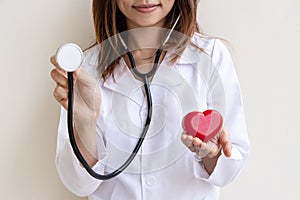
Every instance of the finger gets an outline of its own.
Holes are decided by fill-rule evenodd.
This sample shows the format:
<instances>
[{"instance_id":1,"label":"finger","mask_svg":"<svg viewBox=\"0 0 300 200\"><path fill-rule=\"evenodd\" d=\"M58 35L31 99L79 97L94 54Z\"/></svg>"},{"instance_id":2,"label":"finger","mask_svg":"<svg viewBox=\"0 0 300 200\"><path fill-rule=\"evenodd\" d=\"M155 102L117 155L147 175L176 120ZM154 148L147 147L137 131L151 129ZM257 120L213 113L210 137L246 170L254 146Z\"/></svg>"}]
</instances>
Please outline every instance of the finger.
<instances>
[{"instance_id":1,"label":"finger","mask_svg":"<svg viewBox=\"0 0 300 200\"><path fill-rule=\"evenodd\" d=\"M54 55L50 57L50 61L53 65L58 67L58 65L55 58L55 55Z\"/></svg>"},{"instance_id":2,"label":"finger","mask_svg":"<svg viewBox=\"0 0 300 200\"><path fill-rule=\"evenodd\" d=\"M192 142L193 146L197 152L201 150L201 147L203 143L202 140L198 139L200 138L194 137Z\"/></svg>"},{"instance_id":3,"label":"finger","mask_svg":"<svg viewBox=\"0 0 300 200\"><path fill-rule=\"evenodd\" d=\"M194 147L192 144L189 148L191 152L196 152L197 151L195 147Z\"/></svg>"},{"instance_id":4,"label":"finger","mask_svg":"<svg viewBox=\"0 0 300 200\"><path fill-rule=\"evenodd\" d=\"M188 147L190 147L192 143L192 138L189 134L188 136L184 131L181 137L182 142Z\"/></svg>"},{"instance_id":5,"label":"finger","mask_svg":"<svg viewBox=\"0 0 300 200\"><path fill-rule=\"evenodd\" d=\"M67 92L66 88L64 88L59 85L57 85L57 86L54 90L54 97L62 98L63 99L67 99L68 97L68 90Z\"/></svg>"},{"instance_id":6,"label":"finger","mask_svg":"<svg viewBox=\"0 0 300 200\"><path fill-rule=\"evenodd\" d=\"M58 85L54 90L53 95L56 100L66 109L68 108L68 93L65 88L62 87Z\"/></svg>"},{"instance_id":7,"label":"finger","mask_svg":"<svg viewBox=\"0 0 300 200\"><path fill-rule=\"evenodd\" d=\"M181 137L181 139L185 146L186 145L189 149L190 151L195 152L196 150L193 144L192 145L192 140L193 140L192 136L188 135L184 132L183 133Z\"/></svg>"},{"instance_id":8,"label":"finger","mask_svg":"<svg viewBox=\"0 0 300 200\"><path fill-rule=\"evenodd\" d=\"M192 145L193 143L193 147L194 147L196 152L197 152L201 151L201 147L203 143L202 140L198 139L200 138L194 137L193 140Z\"/></svg>"},{"instance_id":9,"label":"finger","mask_svg":"<svg viewBox=\"0 0 300 200\"><path fill-rule=\"evenodd\" d=\"M199 146L198 155L201 157L207 157L211 158L216 156L219 153L220 147L213 143L202 143L200 147Z\"/></svg>"},{"instance_id":10,"label":"finger","mask_svg":"<svg viewBox=\"0 0 300 200\"><path fill-rule=\"evenodd\" d=\"M53 80L59 85L65 88L68 88L68 82L67 78L64 73L56 68L52 70L51 70L50 74Z\"/></svg>"},{"instance_id":11,"label":"finger","mask_svg":"<svg viewBox=\"0 0 300 200\"><path fill-rule=\"evenodd\" d=\"M201 146L203 142L201 141L203 140L198 139L200 138L194 137L192 141L192 143L196 146Z\"/></svg>"},{"instance_id":12,"label":"finger","mask_svg":"<svg viewBox=\"0 0 300 200\"><path fill-rule=\"evenodd\" d=\"M189 137L188 142L191 143L189 147L189 148L192 152L196 152L200 150L199 149L201 146L202 142L199 138L195 137L192 137L191 135L191 141Z\"/></svg>"},{"instance_id":13,"label":"finger","mask_svg":"<svg viewBox=\"0 0 300 200\"><path fill-rule=\"evenodd\" d=\"M188 138L189 135L185 134L187 133L183 133L181 137L182 142L188 147L192 146L191 145L191 143L189 139Z\"/></svg>"},{"instance_id":14,"label":"finger","mask_svg":"<svg viewBox=\"0 0 300 200\"><path fill-rule=\"evenodd\" d=\"M186 134L183 132L181 136L181 141L186 145L187 145L186 142L187 138L187 134Z\"/></svg>"},{"instance_id":15,"label":"finger","mask_svg":"<svg viewBox=\"0 0 300 200\"><path fill-rule=\"evenodd\" d=\"M223 128L223 129L220 136L219 140L219 144L222 146L223 150L224 153L226 157L230 157L231 155L232 144L231 143L229 133L226 128Z\"/></svg>"},{"instance_id":16,"label":"finger","mask_svg":"<svg viewBox=\"0 0 300 200\"><path fill-rule=\"evenodd\" d=\"M61 70L62 70L59 66L57 62L56 61L55 55L54 55L50 57L50 61L55 67L60 69Z\"/></svg>"},{"instance_id":17,"label":"finger","mask_svg":"<svg viewBox=\"0 0 300 200\"><path fill-rule=\"evenodd\" d=\"M187 143L188 145L186 146L190 147L194 144L192 144L193 142L193 136L189 135L187 137Z\"/></svg>"},{"instance_id":18,"label":"finger","mask_svg":"<svg viewBox=\"0 0 300 200\"><path fill-rule=\"evenodd\" d=\"M54 55L50 57L50 60L51 64L55 66L55 68L62 72L66 77L67 72L62 69L58 64L56 61L55 55Z\"/></svg>"},{"instance_id":19,"label":"finger","mask_svg":"<svg viewBox=\"0 0 300 200\"><path fill-rule=\"evenodd\" d=\"M60 68L60 67L56 61L56 58L54 54L53 56L51 56L50 60L51 64L52 64L58 69L62 71L63 71L65 71L61 69L63 68Z\"/></svg>"}]
</instances>

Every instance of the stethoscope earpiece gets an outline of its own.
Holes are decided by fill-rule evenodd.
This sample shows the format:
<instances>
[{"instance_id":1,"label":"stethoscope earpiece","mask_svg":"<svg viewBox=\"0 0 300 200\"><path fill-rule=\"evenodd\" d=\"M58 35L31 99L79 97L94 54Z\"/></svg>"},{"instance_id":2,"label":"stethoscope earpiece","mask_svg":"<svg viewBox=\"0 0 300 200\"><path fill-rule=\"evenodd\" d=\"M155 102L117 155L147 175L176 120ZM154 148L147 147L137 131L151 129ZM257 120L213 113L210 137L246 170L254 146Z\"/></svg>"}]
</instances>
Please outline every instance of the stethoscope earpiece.
<instances>
[{"instance_id":1,"label":"stethoscope earpiece","mask_svg":"<svg viewBox=\"0 0 300 200\"><path fill-rule=\"evenodd\" d=\"M79 68L81 66L83 58L83 52L79 46L73 43L68 43L63 45L57 50L56 57L56 61L59 66L64 70L68 72L72 72Z\"/></svg>"}]
</instances>

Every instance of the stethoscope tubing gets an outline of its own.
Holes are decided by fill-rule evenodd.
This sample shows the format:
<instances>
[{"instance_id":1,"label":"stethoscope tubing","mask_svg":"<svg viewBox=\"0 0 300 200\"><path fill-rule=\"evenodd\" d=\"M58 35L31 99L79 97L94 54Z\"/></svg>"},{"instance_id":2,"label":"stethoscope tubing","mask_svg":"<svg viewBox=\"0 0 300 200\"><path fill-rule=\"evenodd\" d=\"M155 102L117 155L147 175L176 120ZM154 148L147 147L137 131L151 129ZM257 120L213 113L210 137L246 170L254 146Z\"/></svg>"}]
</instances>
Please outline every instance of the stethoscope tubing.
<instances>
[{"instance_id":1,"label":"stethoscope tubing","mask_svg":"<svg viewBox=\"0 0 300 200\"><path fill-rule=\"evenodd\" d=\"M148 79L154 75L158 67L159 60L161 56L162 52L162 50L160 47L156 52L156 54L153 67L148 73L141 73L136 67L132 53L129 51L128 50L127 55L129 59L131 65L131 69L132 69L135 75L142 79L143 79L144 83L145 83L144 77L147 77Z\"/></svg>"},{"instance_id":2,"label":"stethoscope tubing","mask_svg":"<svg viewBox=\"0 0 300 200\"><path fill-rule=\"evenodd\" d=\"M75 155L79 161L90 175L95 178L101 180L107 180L112 178L118 175L126 169L130 164L133 160L137 154L145 138L151 122L152 116L152 100L150 88L150 83L149 79L154 76L155 72L156 72L159 65L159 61L161 56L163 47L169 39L181 15L179 15L171 30L169 32L165 40L156 52L153 68L147 73L143 73L139 72L137 68L132 54L121 37L122 36L118 35L120 40L123 45L125 50L127 51L127 55L129 59L133 73L138 77L142 79L144 84L144 88L146 96L147 102L147 108L148 112L144 127L140 137L130 156L127 159L120 167L111 173L102 175L94 171L87 162L81 153L76 142L73 126L73 103L74 97L73 72L68 72L68 86L69 90L68 95L68 105L67 118L69 137L72 148Z\"/></svg>"},{"instance_id":3,"label":"stethoscope tubing","mask_svg":"<svg viewBox=\"0 0 300 200\"><path fill-rule=\"evenodd\" d=\"M69 90L68 95L68 108L67 119L69 136L71 145L74 153L77 158L89 174L93 177L100 180L107 180L112 178L118 175L128 167L135 157L139 150L145 138L151 122L152 114L152 99L151 95L149 79L155 72L158 66L159 59L162 51L158 49L153 68L149 73L143 74L138 71L135 66L134 60L131 61L132 67L135 74L143 79L145 92L147 101L147 108L148 112L144 127L140 137L133 151L126 161L119 168L112 172L108 174L103 175L96 172L92 169L83 156L80 151L76 142L73 126L73 111L74 93L73 76L73 72L68 72L68 86Z\"/></svg>"}]
</instances>

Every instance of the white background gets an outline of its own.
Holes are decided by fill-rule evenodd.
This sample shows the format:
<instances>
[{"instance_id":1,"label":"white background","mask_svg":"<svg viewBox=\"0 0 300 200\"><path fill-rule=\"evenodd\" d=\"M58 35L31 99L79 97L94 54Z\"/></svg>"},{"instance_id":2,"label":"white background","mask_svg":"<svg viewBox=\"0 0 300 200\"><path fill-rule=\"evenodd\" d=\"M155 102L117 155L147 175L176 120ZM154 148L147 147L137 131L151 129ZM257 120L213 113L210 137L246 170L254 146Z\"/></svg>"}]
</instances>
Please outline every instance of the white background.
<instances>
[{"instance_id":1,"label":"white background","mask_svg":"<svg viewBox=\"0 0 300 200\"><path fill-rule=\"evenodd\" d=\"M236 0L202 0L199 7L199 21L203 31L208 35L221 37L229 42L230 50L236 66L242 89L250 139L252 146L252 152L246 167L238 179L233 183L221 190L221 200L238 200L267 199L278 200L285 199L289 200L300 199L299 183L300 175L299 169L300 163L299 149L300 97L299 91L300 57L300 0L263 0L242 1ZM61 44L68 42L77 42L83 49L93 42L94 38L91 13L91 1L75 0L54 0L50 1L42 0L0 0L0 55L1 67L0 88L1 93L0 104L1 108L0 123L0 157L1 161L0 168L1 175L0 182L0 198L16 200L58 200L79 199L66 190L58 178L54 164L59 107L52 97L52 91L55 85L50 79L49 73L51 69L49 58Z\"/></svg>"}]
</instances>

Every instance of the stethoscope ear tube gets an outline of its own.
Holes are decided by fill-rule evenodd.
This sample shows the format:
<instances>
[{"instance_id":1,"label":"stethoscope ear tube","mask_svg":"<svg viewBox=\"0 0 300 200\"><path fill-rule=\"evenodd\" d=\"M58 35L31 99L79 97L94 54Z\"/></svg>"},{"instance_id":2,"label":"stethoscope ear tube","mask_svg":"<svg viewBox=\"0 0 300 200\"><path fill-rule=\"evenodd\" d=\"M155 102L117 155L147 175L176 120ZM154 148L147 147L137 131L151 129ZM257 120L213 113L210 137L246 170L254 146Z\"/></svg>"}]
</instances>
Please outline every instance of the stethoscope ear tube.
<instances>
[{"instance_id":1,"label":"stethoscope ear tube","mask_svg":"<svg viewBox=\"0 0 300 200\"><path fill-rule=\"evenodd\" d=\"M148 113L145 125L142 133L132 153L125 162L125 163L116 170L109 174L103 175L96 172L91 168L85 159L82 155L77 145L74 133L73 124L73 108L74 92L73 87L74 89L73 80L73 72L68 72L68 86L69 90L68 95L68 105L67 118L68 128L70 143L73 149L73 151L75 155L79 161L91 176L97 179L102 180L107 180L112 178L116 176L126 169L133 160L138 152L143 142L150 125L152 114L152 101L149 82L148 77L144 76L144 86L146 94L148 105Z\"/></svg>"}]
</instances>

